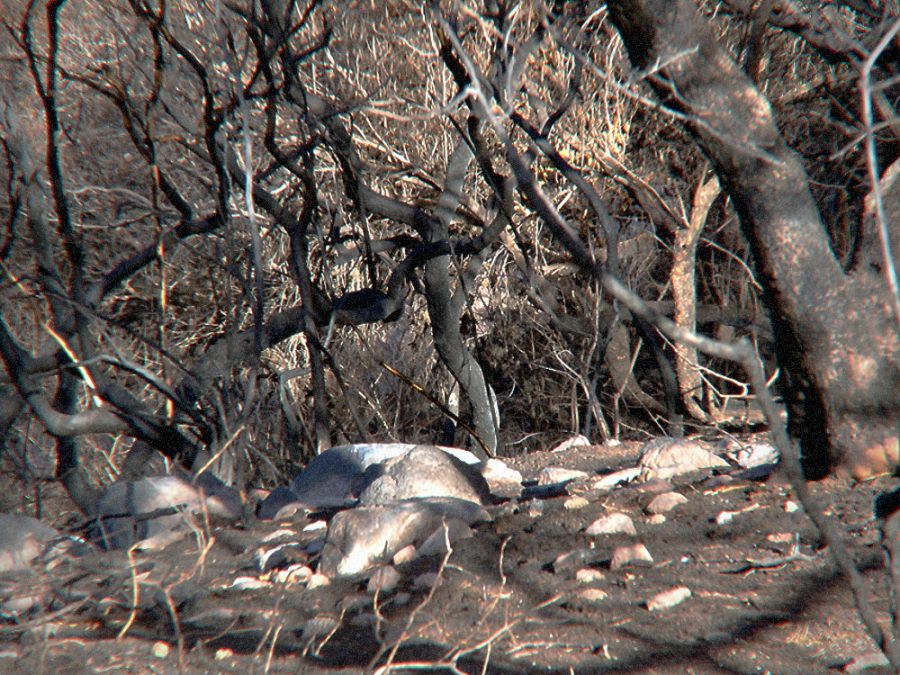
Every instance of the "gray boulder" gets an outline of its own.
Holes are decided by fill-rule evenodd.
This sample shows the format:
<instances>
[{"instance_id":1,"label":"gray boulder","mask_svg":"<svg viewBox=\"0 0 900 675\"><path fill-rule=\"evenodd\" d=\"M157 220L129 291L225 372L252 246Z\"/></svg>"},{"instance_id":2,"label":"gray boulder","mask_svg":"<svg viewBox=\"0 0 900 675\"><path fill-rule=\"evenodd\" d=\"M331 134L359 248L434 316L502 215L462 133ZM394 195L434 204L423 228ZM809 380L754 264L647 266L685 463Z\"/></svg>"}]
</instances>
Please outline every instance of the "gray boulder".
<instances>
[{"instance_id":1,"label":"gray boulder","mask_svg":"<svg viewBox=\"0 0 900 675\"><path fill-rule=\"evenodd\" d=\"M135 481L125 481L112 484L98 502L96 520L89 533L91 539L106 549L127 549L138 543L141 549L161 548L191 531L199 528L205 515L233 521L242 516L241 498L236 489L226 486L213 477L203 474L192 482L186 478L174 475L148 477Z\"/></svg>"},{"instance_id":2,"label":"gray boulder","mask_svg":"<svg viewBox=\"0 0 900 675\"><path fill-rule=\"evenodd\" d=\"M482 506L469 500L443 497L411 499L381 505L365 506L341 512L334 516L329 526L318 570L322 574L329 577L352 577L360 575L379 565L391 562L396 553L410 545L421 548L427 543L428 552L434 552L434 541L443 539L445 526L451 542L465 536L474 522L490 520L490 516Z\"/></svg>"},{"instance_id":3,"label":"gray boulder","mask_svg":"<svg viewBox=\"0 0 900 675\"><path fill-rule=\"evenodd\" d=\"M364 476L364 487L359 498L359 503L364 506L383 504L400 500L427 497L448 497L486 504L491 502L490 490L478 466L469 464L435 446L420 445L381 464L369 466Z\"/></svg>"}]
</instances>

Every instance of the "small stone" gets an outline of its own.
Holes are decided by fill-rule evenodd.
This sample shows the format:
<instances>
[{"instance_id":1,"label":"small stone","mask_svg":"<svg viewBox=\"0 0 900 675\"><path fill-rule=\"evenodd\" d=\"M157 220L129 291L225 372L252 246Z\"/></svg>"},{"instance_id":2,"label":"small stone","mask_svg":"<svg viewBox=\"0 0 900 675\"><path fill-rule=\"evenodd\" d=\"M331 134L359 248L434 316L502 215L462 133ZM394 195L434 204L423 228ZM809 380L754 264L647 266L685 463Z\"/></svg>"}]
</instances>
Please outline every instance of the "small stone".
<instances>
[{"instance_id":1,"label":"small stone","mask_svg":"<svg viewBox=\"0 0 900 675\"><path fill-rule=\"evenodd\" d=\"M667 513L679 505L688 502L687 498L676 492L665 492L655 497L646 507L646 511L651 514L658 514Z\"/></svg>"},{"instance_id":2,"label":"small stone","mask_svg":"<svg viewBox=\"0 0 900 675\"><path fill-rule=\"evenodd\" d=\"M644 544L640 543L636 543L629 546L622 546L615 549L610 564L610 570L615 571L627 566L648 566L653 564L654 560Z\"/></svg>"},{"instance_id":3,"label":"small stone","mask_svg":"<svg viewBox=\"0 0 900 675\"><path fill-rule=\"evenodd\" d=\"M526 515L532 518L536 518L543 515L544 509L544 504L542 500L534 500L529 503L528 508L526 512Z\"/></svg>"},{"instance_id":4,"label":"small stone","mask_svg":"<svg viewBox=\"0 0 900 675\"><path fill-rule=\"evenodd\" d=\"M574 496L565 500L563 505L565 510L571 511L576 510L582 509L589 505L590 502L585 498L581 496Z\"/></svg>"},{"instance_id":5,"label":"small stone","mask_svg":"<svg viewBox=\"0 0 900 675\"><path fill-rule=\"evenodd\" d=\"M159 641L153 644L152 653L154 657L161 659L167 658L170 652L170 648L168 644L161 641Z\"/></svg>"},{"instance_id":6,"label":"small stone","mask_svg":"<svg viewBox=\"0 0 900 675\"><path fill-rule=\"evenodd\" d=\"M614 472L600 477L592 481L591 486L591 490L603 491L610 490L619 485L631 482L639 477L641 470L637 467L634 467Z\"/></svg>"},{"instance_id":7,"label":"small stone","mask_svg":"<svg viewBox=\"0 0 900 675\"><path fill-rule=\"evenodd\" d=\"M367 590L371 593L379 592L384 593L390 593L395 589L402 578L402 576L393 566L387 565L378 568L370 577L367 586Z\"/></svg>"},{"instance_id":8,"label":"small stone","mask_svg":"<svg viewBox=\"0 0 900 675\"><path fill-rule=\"evenodd\" d=\"M793 513L799 511L802 507L795 502L791 500L787 500L784 505L784 511L787 513Z\"/></svg>"},{"instance_id":9,"label":"small stone","mask_svg":"<svg viewBox=\"0 0 900 675\"><path fill-rule=\"evenodd\" d=\"M283 569L275 571L271 576L273 582L289 585L294 584L302 584L308 582L313 575L312 569L306 565L300 564L295 564Z\"/></svg>"},{"instance_id":10,"label":"small stone","mask_svg":"<svg viewBox=\"0 0 900 675\"><path fill-rule=\"evenodd\" d=\"M267 583L253 577L242 576L240 577L236 577L231 583L230 588L240 591L249 590L255 590L268 587Z\"/></svg>"},{"instance_id":11,"label":"small stone","mask_svg":"<svg viewBox=\"0 0 900 675\"><path fill-rule=\"evenodd\" d=\"M314 521L305 526L302 531L306 533L312 532L323 531L327 529L327 525L326 521L322 520L317 520L319 521Z\"/></svg>"},{"instance_id":12,"label":"small stone","mask_svg":"<svg viewBox=\"0 0 900 675\"><path fill-rule=\"evenodd\" d=\"M228 648L220 648L215 651L214 658L217 661L221 661L234 657L234 651Z\"/></svg>"},{"instance_id":13,"label":"small stone","mask_svg":"<svg viewBox=\"0 0 900 675\"><path fill-rule=\"evenodd\" d=\"M411 593L405 592L400 592L395 594L391 600L392 603L397 606L403 606L407 605L410 601L412 597Z\"/></svg>"},{"instance_id":14,"label":"small stone","mask_svg":"<svg viewBox=\"0 0 900 675\"><path fill-rule=\"evenodd\" d=\"M665 523L667 520L665 515L661 514L653 514L647 518L647 522L652 525L659 525Z\"/></svg>"},{"instance_id":15,"label":"small stone","mask_svg":"<svg viewBox=\"0 0 900 675\"><path fill-rule=\"evenodd\" d=\"M727 525L733 522L736 512L730 511L722 511L716 516L715 521L717 525L722 526Z\"/></svg>"},{"instance_id":16,"label":"small stone","mask_svg":"<svg viewBox=\"0 0 900 675\"><path fill-rule=\"evenodd\" d=\"M543 486L569 482L574 480L585 479L589 476L585 471L568 469L561 467L546 467L538 473L538 484Z\"/></svg>"},{"instance_id":17,"label":"small stone","mask_svg":"<svg viewBox=\"0 0 900 675\"><path fill-rule=\"evenodd\" d=\"M413 588L417 590L422 590L429 589L436 585L439 579L439 575L434 572L427 572L429 573L424 573L416 577L413 581Z\"/></svg>"},{"instance_id":18,"label":"small stone","mask_svg":"<svg viewBox=\"0 0 900 675\"><path fill-rule=\"evenodd\" d=\"M557 453L561 453L577 447L591 446L590 440L582 435L578 434L570 437L561 442L553 448L550 452Z\"/></svg>"},{"instance_id":19,"label":"small stone","mask_svg":"<svg viewBox=\"0 0 900 675\"><path fill-rule=\"evenodd\" d=\"M270 543L280 539L294 538L298 535L296 531L285 528L280 528L263 537L260 542L266 543Z\"/></svg>"},{"instance_id":20,"label":"small stone","mask_svg":"<svg viewBox=\"0 0 900 675\"><path fill-rule=\"evenodd\" d=\"M596 603L601 602L607 598L608 594L600 588L588 588L580 591L578 595L579 597L588 602Z\"/></svg>"},{"instance_id":21,"label":"small stone","mask_svg":"<svg viewBox=\"0 0 900 675\"><path fill-rule=\"evenodd\" d=\"M578 582L586 584L595 583L604 580L605 576L603 572L594 568L582 568L577 571L575 577Z\"/></svg>"},{"instance_id":22,"label":"small stone","mask_svg":"<svg viewBox=\"0 0 900 675\"><path fill-rule=\"evenodd\" d=\"M611 534L619 534L636 535L636 528L631 518L627 515L623 513L615 512L597 519L586 530L586 534L590 535Z\"/></svg>"},{"instance_id":23,"label":"small stone","mask_svg":"<svg viewBox=\"0 0 900 675\"><path fill-rule=\"evenodd\" d=\"M394 565L402 565L415 559L417 555L417 551L414 545L410 544L396 552L393 557L392 561Z\"/></svg>"},{"instance_id":24,"label":"small stone","mask_svg":"<svg viewBox=\"0 0 900 675\"><path fill-rule=\"evenodd\" d=\"M318 573L314 573L309 579L307 584L307 588L312 589L320 587L330 585L330 579L325 575Z\"/></svg>"},{"instance_id":25,"label":"small stone","mask_svg":"<svg viewBox=\"0 0 900 675\"><path fill-rule=\"evenodd\" d=\"M794 542L797 536L795 533L783 532L776 533L771 533L765 538L770 542L780 544L789 544Z\"/></svg>"},{"instance_id":26,"label":"small stone","mask_svg":"<svg viewBox=\"0 0 900 675\"><path fill-rule=\"evenodd\" d=\"M673 607L690 598L692 594L689 588L681 586L659 593L652 598L648 600L646 604L649 611L659 611Z\"/></svg>"}]
</instances>

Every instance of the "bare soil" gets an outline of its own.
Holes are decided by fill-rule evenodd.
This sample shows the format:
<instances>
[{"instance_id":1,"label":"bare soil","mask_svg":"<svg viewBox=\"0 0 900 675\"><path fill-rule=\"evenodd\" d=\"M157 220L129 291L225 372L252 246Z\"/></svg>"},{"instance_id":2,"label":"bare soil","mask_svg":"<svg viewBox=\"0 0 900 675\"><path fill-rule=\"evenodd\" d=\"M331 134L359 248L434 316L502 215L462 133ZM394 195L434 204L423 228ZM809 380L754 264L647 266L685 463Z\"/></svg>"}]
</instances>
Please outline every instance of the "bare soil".
<instances>
[{"instance_id":1,"label":"bare soil","mask_svg":"<svg viewBox=\"0 0 900 675\"><path fill-rule=\"evenodd\" d=\"M51 608L17 624L0 625L0 672L238 672L356 673L393 664L395 672L534 673L829 673L877 650L858 619L849 591L803 510L792 511L793 495L777 472L762 482L701 472L669 481L632 484L602 494L573 483L566 495L496 505L493 522L480 525L475 537L457 543L448 559L421 560L400 568L402 577L395 590L372 592L365 580L336 582L316 588L260 574L253 558L263 537L282 528L303 544L321 534L300 532L306 522L259 523L249 518L243 527L213 528L153 553L135 553L133 568L126 553L99 554L63 564L51 576L36 574L30 583L54 589L59 597ZM884 628L888 627L887 589L872 507L875 494L897 486L898 478L884 476L862 484L832 477L812 485L812 492L825 510L840 522L847 541L870 586L871 597ZM544 466L562 466L600 474L636 463L639 444L582 448L560 453L538 453L507 460L529 480ZM588 536L584 530L600 516L619 511L632 517L638 534ZM653 557L652 564L609 569L615 549L641 541ZM688 498L657 523L645 510L652 497L670 488ZM691 597L672 607L651 612L646 601L674 587L688 587ZM297 547L286 561L315 567L316 558ZM253 591L229 588L239 576L266 582ZM734 513L730 523L716 523L726 510ZM875 666L865 673L889 672Z\"/></svg>"}]
</instances>

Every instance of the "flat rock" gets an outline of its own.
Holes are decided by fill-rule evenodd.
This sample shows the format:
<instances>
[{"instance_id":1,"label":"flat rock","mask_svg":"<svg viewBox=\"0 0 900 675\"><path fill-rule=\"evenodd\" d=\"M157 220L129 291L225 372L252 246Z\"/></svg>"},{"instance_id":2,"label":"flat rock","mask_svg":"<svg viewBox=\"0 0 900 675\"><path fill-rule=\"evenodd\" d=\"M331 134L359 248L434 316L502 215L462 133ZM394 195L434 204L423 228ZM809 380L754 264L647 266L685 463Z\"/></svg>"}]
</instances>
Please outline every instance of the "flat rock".
<instances>
[{"instance_id":1,"label":"flat rock","mask_svg":"<svg viewBox=\"0 0 900 675\"><path fill-rule=\"evenodd\" d=\"M689 588L681 586L658 593L647 601L646 604L649 611L659 611L673 607L681 603L690 598L692 594Z\"/></svg>"},{"instance_id":2,"label":"flat rock","mask_svg":"<svg viewBox=\"0 0 900 675\"><path fill-rule=\"evenodd\" d=\"M589 535L614 534L618 534L637 535L636 529L632 519L624 513L617 512L598 518L584 531Z\"/></svg>"},{"instance_id":3,"label":"flat rock","mask_svg":"<svg viewBox=\"0 0 900 675\"><path fill-rule=\"evenodd\" d=\"M561 484L576 480L585 479L588 477L588 473L579 470L569 469L561 467L552 466L543 468L538 475L538 485L544 486Z\"/></svg>"},{"instance_id":4,"label":"flat rock","mask_svg":"<svg viewBox=\"0 0 900 675\"><path fill-rule=\"evenodd\" d=\"M112 484L100 499L97 506L97 518L89 532L90 539L108 549L128 549L138 542L143 549L160 548L179 538L192 529L198 528L199 513L235 521L243 515L239 493L233 488L226 486L213 477L204 474L192 482L184 477L173 475L149 477L134 481L123 481ZM177 511L156 516L152 514L159 511Z\"/></svg>"},{"instance_id":5,"label":"flat rock","mask_svg":"<svg viewBox=\"0 0 900 675\"><path fill-rule=\"evenodd\" d=\"M595 479L591 483L591 489L603 491L610 490L620 485L628 483L636 479L640 476L641 470L639 467L631 467L610 473Z\"/></svg>"},{"instance_id":6,"label":"flat rock","mask_svg":"<svg viewBox=\"0 0 900 675\"><path fill-rule=\"evenodd\" d=\"M636 543L629 546L622 546L615 549L610 564L610 570L615 571L626 566L648 566L653 564L653 558L644 544L640 543Z\"/></svg>"},{"instance_id":7,"label":"flat rock","mask_svg":"<svg viewBox=\"0 0 900 675\"><path fill-rule=\"evenodd\" d=\"M557 453L562 453L574 448L578 447L591 446L591 441L583 435L577 434L564 440L552 448L550 452Z\"/></svg>"},{"instance_id":8,"label":"flat rock","mask_svg":"<svg viewBox=\"0 0 900 675\"><path fill-rule=\"evenodd\" d=\"M647 513L652 514L663 514L667 513L679 505L686 503L689 500L680 493L670 491L660 494L653 498L646 508Z\"/></svg>"},{"instance_id":9,"label":"flat rock","mask_svg":"<svg viewBox=\"0 0 900 675\"><path fill-rule=\"evenodd\" d=\"M377 565L391 562L395 554L409 545L418 546L436 534L442 538L445 524L452 537L453 531L460 532L460 525L468 526L476 522L489 520L489 515L481 505L470 501L446 497L403 500L389 504L360 507L339 513L332 519L322 552L318 572L328 577L354 577Z\"/></svg>"},{"instance_id":10,"label":"flat rock","mask_svg":"<svg viewBox=\"0 0 900 675\"><path fill-rule=\"evenodd\" d=\"M420 445L382 463L369 466L364 475L366 486L359 495L359 503L364 506L384 504L400 500L425 497L449 497L484 504L491 503L490 490L477 465L467 464L456 457L434 446Z\"/></svg>"},{"instance_id":11,"label":"flat rock","mask_svg":"<svg viewBox=\"0 0 900 675\"><path fill-rule=\"evenodd\" d=\"M660 478L665 479L695 471L716 468L727 468L730 464L709 450L701 442L681 439L658 438L650 441L644 446L639 464L642 470L641 475L645 478Z\"/></svg>"},{"instance_id":12,"label":"flat rock","mask_svg":"<svg viewBox=\"0 0 900 675\"><path fill-rule=\"evenodd\" d=\"M502 460L492 458L481 464L481 473L488 485L490 491L494 496L509 499L516 498L521 494L523 477L520 472L510 467Z\"/></svg>"}]
</instances>

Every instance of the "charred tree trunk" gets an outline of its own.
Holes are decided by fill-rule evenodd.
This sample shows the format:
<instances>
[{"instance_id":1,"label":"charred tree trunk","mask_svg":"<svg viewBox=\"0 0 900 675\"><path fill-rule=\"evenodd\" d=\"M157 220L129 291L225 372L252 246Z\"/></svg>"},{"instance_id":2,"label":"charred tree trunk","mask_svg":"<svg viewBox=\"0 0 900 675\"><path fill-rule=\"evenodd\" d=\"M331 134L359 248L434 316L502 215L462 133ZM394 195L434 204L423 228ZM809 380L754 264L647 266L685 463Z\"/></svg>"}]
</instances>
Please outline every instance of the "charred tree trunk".
<instances>
[{"instance_id":1,"label":"charred tree trunk","mask_svg":"<svg viewBox=\"0 0 900 675\"><path fill-rule=\"evenodd\" d=\"M718 44L693 3L686 0L627 0L608 2L610 18L622 36L632 64L641 71L665 106L677 111L714 168L733 203L750 246L776 337L778 363L784 372L790 432L800 443L807 477L819 478L837 465L860 477L892 468L898 461L897 413L900 408L900 345L884 282L867 273L845 274L833 252L799 158L787 145L775 125L769 103L742 70Z\"/></svg>"}]
</instances>

